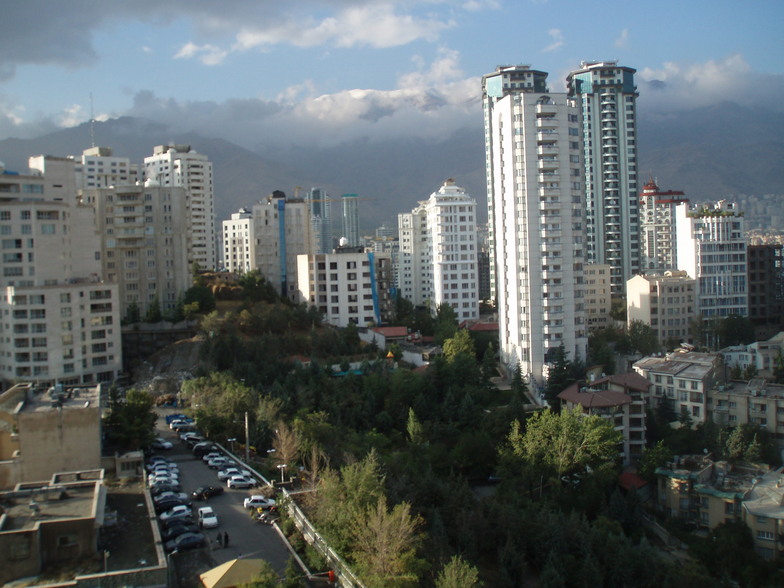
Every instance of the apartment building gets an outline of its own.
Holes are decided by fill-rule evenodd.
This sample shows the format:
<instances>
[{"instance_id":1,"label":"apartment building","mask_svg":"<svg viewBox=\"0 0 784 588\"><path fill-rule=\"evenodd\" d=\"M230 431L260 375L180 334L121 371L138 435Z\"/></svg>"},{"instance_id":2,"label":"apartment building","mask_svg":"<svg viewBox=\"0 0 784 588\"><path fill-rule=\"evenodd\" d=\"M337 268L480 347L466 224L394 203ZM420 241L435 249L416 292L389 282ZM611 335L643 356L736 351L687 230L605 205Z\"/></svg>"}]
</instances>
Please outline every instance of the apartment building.
<instances>
[{"instance_id":1,"label":"apartment building","mask_svg":"<svg viewBox=\"0 0 784 588\"><path fill-rule=\"evenodd\" d=\"M317 307L325 322L337 327L345 327L352 323L360 326L387 324L394 307L394 300L390 293L392 276L391 259L388 255L365 252L360 247L337 248L332 254L302 255L297 256L299 300Z\"/></svg>"},{"instance_id":2,"label":"apartment building","mask_svg":"<svg viewBox=\"0 0 784 588\"><path fill-rule=\"evenodd\" d=\"M586 323L587 331L590 332L610 327L612 323L611 313L612 309L611 282L610 284L611 266L604 264L585 264L584 271Z\"/></svg>"},{"instance_id":3,"label":"apartment building","mask_svg":"<svg viewBox=\"0 0 784 588\"><path fill-rule=\"evenodd\" d=\"M241 274L249 272L254 269L255 251L255 242L251 211L245 208L240 208L238 212L232 213L231 219L222 221L223 253L222 257L223 267L226 271Z\"/></svg>"},{"instance_id":4,"label":"apartment building","mask_svg":"<svg viewBox=\"0 0 784 588\"><path fill-rule=\"evenodd\" d=\"M704 205L694 206L679 203L676 207L676 235L678 268L696 279L697 309L704 321L734 316L748 317L748 300L747 245L744 233L744 216L733 202L720 201L711 206Z\"/></svg>"},{"instance_id":5,"label":"apartment building","mask_svg":"<svg viewBox=\"0 0 784 588\"><path fill-rule=\"evenodd\" d=\"M594 415L611 420L616 431L622 432L623 438L621 450L623 465L627 466L637 462L641 457L646 441L646 396L651 385L647 379L634 372L602 377L589 382L579 381L571 385L558 395L564 407L571 410L578 405L585 415Z\"/></svg>"},{"instance_id":6,"label":"apartment building","mask_svg":"<svg viewBox=\"0 0 784 588\"><path fill-rule=\"evenodd\" d=\"M435 314L440 304L449 304L454 310L459 321L478 319L478 255L476 239L476 201L450 178L425 201L421 202L411 213L399 214L399 230L401 237L401 244L398 288L402 296L416 305L429 305L431 313Z\"/></svg>"},{"instance_id":7,"label":"apartment building","mask_svg":"<svg viewBox=\"0 0 784 588\"><path fill-rule=\"evenodd\" d=\"M645 185L640 196L640 221L642 254L641 271L645 273L661 273L678 268L676 258L677 250L676 246L675 213L676 206L689 203L683 192L670 190L666 191L661 191L652 177Z\"/></svg>"},{"instance_id":8,"label":"apartment building","mask_svg":"<svg viewBox=\"0 0 784 588\"><path fill-rule=\"evenodd\" d=\"M493 252L494 270L493 283L497 300L501 364L511 371L519 363L533 389L542 386L559 347L563 345L570 359L587 356L583 274L585 235L584 165L580 106L566 94L546 92L546 73L532 70L527 66L504 66L483 77L488 190L489 242Z\"/></svg>"},{"instance_id":9,"label":"apartment building","mask_svg":"<svg viewBox=\"0 0 784 588\"><path fill-rule=\"evenodd\" d=\"M671 349L684 342L690 344L694 343L691 331L693 321L697 318L696 281L687 275L685 271L667 271L662 274L638 275L629 280L626 285L627 297L627 320L629 326L634 321L640 321L652 328L662 348Z\"/></svg>"},{"instance_id":10,"label":"apartment building","mask_svg":"<svg viewBox=\"0 0 784 588\"><path fill-rule=\"evenodd\" d=\"M188 265L196 263L203 269L214 270L216 263L215 223L213 169L212 163L205 155L197 153L190 145L160 145L153 148L153 155L144 158L144 178L165 187L183 187L186 193L186 214L187 224L185 228L187 237Z\"/></svg>"},{"instance_id":11,"label":"apartment building","mask_svg":"<svg viewBox=\"0 0 784 588\"><path fill-rule=\"evenodd\" d=\"M342 233L341 238L345 240L345 245L351 247L360 246L359 214L358 209L359 198L357 194L343 194L341 198L342 208Z\"/></svg>"},{"instance_id":12,"label":"apartment building","mask_svg":"<svg viewBox=\"0 0 784 588\"><path fill-rule=\"evenodd\" d=\"M784 329L784 244L780 243L770 242L750 244L747 249L748 273L749 317L755 327L755 331L758 339L768 338Z\"/></svg>"},{"instance_id":13,"label":"apartment building","mask_svg":"<svg viewBox=\"0 0 784 588\"><path fill-rule=\"evenodd\" d=\"M330 253L334 249L331 213L331 199L329 195L323 188L313 187L306 193L305 198L308 208L310 219L312 234L312 244L314 249L309 253L320 254Z\"/></svg>"},{"instance_id":14,"label":"apartment building","mask_svg":"<svg viewBox=\"0 0 784 588\"><path fill-rule=\"evenodd\" d=\"M784 385L770 383L764 378L754 378L748 381L729 381L718 385L709 392L708 416L716 423L720 425L733 427L746 424L757 425L771 433L780 444L784 446Z\"/></svg>"},{"instance_id":15,"label":"apartment building","mask_svg":"<svg viewBox=\"0 0 784 588\"><path fill-rule=\"evenodd\" d=\"M580 68L569 73L567 77L568 96L575 101L580 109L584 152L582 159L586 201L586 229L585 260L591 264L607 264L611 266L611 287L613 296L623 297L626 282L640 271L640 241L639 202L637 178L637 142L636 99L638 95L634 80L635 69L618 65L616 61L582 62Z\"/></svg>"},{"instance_id":16,"label":"apartment building","mask_svg":"<svg viewBox=\"0 0 784 588\"><path fill-rule=\"evenodd\" d=\"M141 180L139 165L131 163L129 158L115 156L111 147L92 147L83 151L81 158L77 163L75 168L77 185L79 189L92 189L123 185L132 185Z\"/></svg>"},{"instance_id":17,"label":"apartment building","mask_svg":"<svg viewBox=\"0 0 784 588\"><path fill-rule=\"evenodd\" d=\"M761 377L771 377L780 355L784 353L784 330L765 341L757 341L744 345L731 346L720 350L724 362L729 370L736 368L746 371L751 365Z\"/></svg>"}]
</instances>

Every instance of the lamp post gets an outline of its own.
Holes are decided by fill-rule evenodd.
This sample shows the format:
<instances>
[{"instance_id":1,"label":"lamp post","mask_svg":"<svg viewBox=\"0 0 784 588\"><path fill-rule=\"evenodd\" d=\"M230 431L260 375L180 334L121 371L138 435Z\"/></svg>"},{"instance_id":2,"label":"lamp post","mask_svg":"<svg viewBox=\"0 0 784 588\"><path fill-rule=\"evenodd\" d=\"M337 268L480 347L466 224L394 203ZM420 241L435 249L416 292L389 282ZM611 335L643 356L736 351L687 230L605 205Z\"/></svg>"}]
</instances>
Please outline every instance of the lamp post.
<instances>
[{"instance_id":1,"label":"lamp post","mask_svg":"<svg viewBox=\"0 0 784 588\"><path fill-rule=\"evenodd\" d=\"M280 470L281 474L281 484L284 483L284 472L287 467L287 464L280 464L276 466Z\"/></svg>"},{"instance_id":2,"label":"lamp post","mask_svg":"<svg viewBox=\"0 0 784 588\"><path fill-rule=\"evenodd\" d=\"M249 464L249 451L250 447L249 432L249 418L248 413L249 412L245 411L245 461L246 465Z\"/></svg>"},{"instance_id":3,"label":"lamp post","mask_svg":"<svg viewBox=\"0 0 784 588\"><path fill-rule=\"evenodd\" d=\"M231 453L234 454L234 443L238 440L235 438L230 438L226 440L231 444Z\"/></svg>"}]
</instances>

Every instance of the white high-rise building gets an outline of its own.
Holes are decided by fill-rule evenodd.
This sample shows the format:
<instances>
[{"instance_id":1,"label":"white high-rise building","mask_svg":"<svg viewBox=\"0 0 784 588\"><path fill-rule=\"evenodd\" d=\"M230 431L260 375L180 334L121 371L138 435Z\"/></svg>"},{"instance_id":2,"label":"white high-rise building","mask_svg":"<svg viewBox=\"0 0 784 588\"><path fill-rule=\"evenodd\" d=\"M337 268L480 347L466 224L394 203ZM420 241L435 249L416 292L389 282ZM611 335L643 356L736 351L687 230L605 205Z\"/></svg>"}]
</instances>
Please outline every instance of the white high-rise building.
<instances>
[{"instance_id":1,"label":"white high-rise building","mask_svg":"<svg viewBox=\"0 0 784 588\"><path fill-rule=\"evenodd\" d=\"M453 307L458 320L475 320L479 318L478 299L478 255L476 239L476 201L468 195L464 189L455 185L454 180L449 179L426 201L422 201L412 212L399 215L400 248L398 278L398 288L402 296L418 306L429 304L431 313L435 314L439 305L445 303Z\"/></svg>"},{"instance_id":2,"label":"white high-rise building","mask_svg":"<svg viewBox=\"0 0 784 588\"><path fill-rule=\"evenodd\" d=\"M313 187L306 194L305 200L308 206L312 235L312 242L314 249L313 253L318 254L323 254L330 253L334 248L332 231L331 216L331 204L330 197L324 189Z\"/></svg>"},{"instance_id":3,"label":"white high-rise building","mask_svg":"<svg viewBox=\"0 0 784 588\"><path fill-rule=\"evenodd\" d=\"M526 66L500 68L483 78L491 244L494 260L501 361L510 370L519 362L533 388L543 384L558 349L562 344L570 359L585 358L587 350L583 293L584 233L583 149L580 131L581 110L565 93L547 93L545 85L546 73L532 71Z\"/></svg>"},{"instance_id":4,"label":"white high-rise building","mask_svg":"<svg viewBox=\"0 0 784 588\"><path fill-rule=\"evenodd\" d=\"M701 205L690 207L685 202L676 206L677 267L696 279L697 309L703 320L719 319L731 316L748 317L747 272L747 243L744 233L744 217L735 203L720 201L711 207Z\"/></svg>"},{"instance_id":5,"label":"white high-rise building","mask_svg":"<svg viewBox=\"0 0 784 588\"><path fill-rule=\"evenodd\" d=\"M676 250L675 207L680 204L689 204L682 191L661 191L652 178L644 187L640 196L642 243L642 252L641 271L646 273L653 272L662 272L677 269Z\"/></svg>"},{"instance_id":6,"label":"white high-rise building","mask_svg":"<svg viewBox=\"0 0 784 588\"><path fill-rule=\"evenodd\" d=\"M84 150L80 162L76 164L77 184L79 189L105 188L112 186L129 185L134 184L141 179L139 175L139 165L131 163L129 158L114 156L111 147L93 147Z\"/></svg>"},{"instance_id":7,"label":"white high-rise building","mask_svg":"<svg viewBox=\"0 0 784 588\"><path fill-rule=\"evenodd\" d=\"M345 239L345 244L350 247L360 246L359 218L358 211L358 203L359 199L357 194L344 194L341 199L342 201L342 238Z\"/></svg>"},{"instance_id":8,"label":"white high-rise building","mask_svg":"<svg viewBox=\"0 0 784 588\"><path fill-rule=\"evenodd\" d=\"M122 356L118 286L101 280L102 255L100 237L94 225L95 212L91 206L80 203L77 198L74 159L40 156L30 159L31 174L10 174L0 166L0 229L3 256L0 265L0 375L6 381L36 381L43 385L58 383L74 385L113 381L122 369Z\"/></svg>"},{"instance_id":9,"label":"white high-rise building","mask_svg":"<svg viewBox=\"0 0 784 588\"><path fill-rule=\"evenodd\" d=\"M575 100L582 112L582 132L584 140L584 176L586 199L586 263L607 264L611 266L611 285L613 296L623 296L626 281L639 272L641 256L637 172L636 87L634 83L634 69L620 66L614 61L602 62L583 62L580 69L571 72L567 77L568 95Z\"/></svg>"},{"instance_id":10,"label":"white high-rise building","mask_svg":"<svg viewBox=\"0 0 784 588\"><path fill-rule=\"evenodd\" d=\"M252 212L242 207L237 213L233 213L230 220L224 220L222 224L223 244L223 264L226 271L240 274L249 272L254 269L255 255L255 243L252 216Z\"/></svg>"},{"instance_id":11,"label":"white high-rise building","mask_svg":"<svg viewBox=\"0 0 784 588\"><path fill-rule=\"evenodd\" d=\"M161 186L179 186L186 189L187 197L187 226L188 260L189 264L197 263L202 269L215 270L216 257L213 167L207 156L196 152L188 145L161 145L154 148L153 155L144 159L144 172L145 180L157 181Z\"/></svg>"}]
</instances>

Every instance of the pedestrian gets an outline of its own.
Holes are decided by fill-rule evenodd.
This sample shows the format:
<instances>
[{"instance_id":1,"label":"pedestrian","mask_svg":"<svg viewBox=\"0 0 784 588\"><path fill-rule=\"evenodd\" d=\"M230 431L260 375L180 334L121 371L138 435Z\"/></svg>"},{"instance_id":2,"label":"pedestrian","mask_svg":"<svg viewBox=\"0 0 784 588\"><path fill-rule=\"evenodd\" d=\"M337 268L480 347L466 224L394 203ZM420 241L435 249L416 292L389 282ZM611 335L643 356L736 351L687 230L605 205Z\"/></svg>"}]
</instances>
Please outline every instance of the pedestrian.
<instances>
[{"instance_id":1,"label":"pedestrian","mask_svg":"<svg viewBox=\"0 0 784 588\"><path fill-rule=\"evenodd\" d=\"M224 547L228 547L229 543L229 537L227 533L228 532L224 532L223 537L223 541Z\"/></svg>"},{"instance_id":2,"label":"pedestrian","mask_svg":"<svg viewBox=\"0 0 784 588\"><path fill-rule=\"evenodd\" d=\"M219 532L217 536L217 542L219 547L223 547L222 536L220 532Z\"/></svg>"}]
</instances>

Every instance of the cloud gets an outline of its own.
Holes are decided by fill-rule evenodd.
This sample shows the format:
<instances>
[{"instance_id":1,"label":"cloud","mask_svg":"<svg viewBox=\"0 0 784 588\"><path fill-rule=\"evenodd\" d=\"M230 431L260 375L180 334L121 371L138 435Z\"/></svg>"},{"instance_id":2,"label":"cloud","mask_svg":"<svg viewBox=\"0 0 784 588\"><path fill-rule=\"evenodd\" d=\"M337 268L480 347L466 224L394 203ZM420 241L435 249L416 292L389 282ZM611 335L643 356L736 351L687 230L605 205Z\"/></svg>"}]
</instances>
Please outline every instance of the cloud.
<instances>
[{"instance_id":1,"label":"cloud","mask_svg":"<svg viewBox=\"0 0 784 588\"><path fill-rule=\"evenodd\" d=\"M641 103L651 112L666 112L696 108L728 101L747 106L763 105L778 111L784 110L779 99L784 91L784 76L777 74L767 74L754 71L741 55L735 53L720 60L712 60L702 63L684 63L668 62L657 68L646 67L638 71L637 80Z\"/></svg>"},{"instance_id":2,"label":"cloud","mask_svg":"<svg viewBox=\"0 0 784 588\"><path fill-rule=\"evenodd\" d=\"M198 58L203 65L211 66L220 65L227 56L228 52L210 44L200 46L189 42L182 47L174 56L174 59L181 59Z\"/></svg>"},{"instance_id":3,"label":"cloud","mask_svg":"<svg viewBox=\"0 0 784 588\"><path fill-rule=\"evenodd\" d=\"M618 37L615 41L615 47L620 48L624 48L627 46L629 37L629 32L628 28L624 28Z\"/></svg>"},{"instance_id":4,"label":"cloud","mask_svg":"<svg viewBox=\"0 0 784 588\"><path fill-rule=\"evenodd\" d=\"M544 52L550 52L554 51L559 48L564 44L563 35L561 29L553 28L548 31L548 33L553 41L553 42L542 50Z\"/></svg>"}]
</instances>

